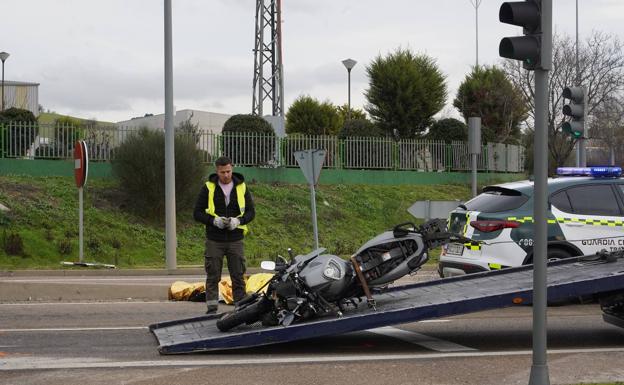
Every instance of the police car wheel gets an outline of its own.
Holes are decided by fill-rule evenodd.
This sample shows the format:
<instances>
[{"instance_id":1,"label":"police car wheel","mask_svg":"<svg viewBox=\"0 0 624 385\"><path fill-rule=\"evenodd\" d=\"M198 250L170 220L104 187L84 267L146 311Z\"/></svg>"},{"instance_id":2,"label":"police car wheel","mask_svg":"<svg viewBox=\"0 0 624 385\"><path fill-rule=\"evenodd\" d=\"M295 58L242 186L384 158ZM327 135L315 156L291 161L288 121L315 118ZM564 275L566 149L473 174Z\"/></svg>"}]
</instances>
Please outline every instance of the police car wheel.
<instances>
[{"instance_id":1,"label":"police car wheel","mask_svg":"<svg viewBox=\"0 0 624 385\"><path fill-rule=\"evenodd\" d=\"M570 253L562 249L556 248L551 248L553 249L548 249L547 256L548 261L549 261L568 258L572 256Z\"/></svg>"},{"instance_id":2,"label":"police car wheel","mask_svg":"<svg viewBox=\"0 0 624 385\"><path fill-rule=\"evenodd\" d=\"M549 248L547 252L547 260L549 261L568 258L572 256L570 253L565 250L558 248ZM533 256L531 256L526 262L526 264L532 264L533 262Z\"/></svg>"}]
</instances>

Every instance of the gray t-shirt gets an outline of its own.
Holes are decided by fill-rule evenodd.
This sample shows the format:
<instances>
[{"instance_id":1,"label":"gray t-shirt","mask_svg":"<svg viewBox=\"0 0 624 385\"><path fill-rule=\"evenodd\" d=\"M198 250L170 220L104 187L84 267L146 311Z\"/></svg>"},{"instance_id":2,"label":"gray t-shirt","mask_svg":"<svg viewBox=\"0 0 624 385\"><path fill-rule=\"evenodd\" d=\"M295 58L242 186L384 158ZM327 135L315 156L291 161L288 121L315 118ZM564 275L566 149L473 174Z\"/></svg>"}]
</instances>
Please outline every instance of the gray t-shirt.
<instances>
[{"instance_id":1,"label":"gray t-shirt","mask_svg":"<svg viewBox=\"0 0 624 385\"><path fill-rule=\"evenodd\" d=\"M230 198L230 194L232 190L234 184L232 180L229 184L224 184L219 181L219 185L221 188L224 194L225 198L225 203L227 207L229 204Z\"/></svg>"}]
</instances>

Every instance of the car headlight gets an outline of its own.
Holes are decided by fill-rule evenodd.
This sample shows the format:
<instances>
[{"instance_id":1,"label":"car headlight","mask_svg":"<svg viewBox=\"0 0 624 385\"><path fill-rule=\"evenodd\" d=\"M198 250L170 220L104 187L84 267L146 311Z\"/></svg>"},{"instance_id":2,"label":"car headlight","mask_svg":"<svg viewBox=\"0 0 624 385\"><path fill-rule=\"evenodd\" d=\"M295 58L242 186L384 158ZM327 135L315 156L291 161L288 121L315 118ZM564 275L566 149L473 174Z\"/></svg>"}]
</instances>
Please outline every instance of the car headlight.
<instances>
[{"instance_id":1,"label":"car headlight","mask_svg":"<svg viewBox=\"0 0 624 385\"><path fill-rule=\"evenodd\" d=\"M329 260L325 266L323 270L323 275L327 278L335 280L338 280L342 278L342 271L340 267L335 261L331 260Z\"/></svg>"}]
</instances>

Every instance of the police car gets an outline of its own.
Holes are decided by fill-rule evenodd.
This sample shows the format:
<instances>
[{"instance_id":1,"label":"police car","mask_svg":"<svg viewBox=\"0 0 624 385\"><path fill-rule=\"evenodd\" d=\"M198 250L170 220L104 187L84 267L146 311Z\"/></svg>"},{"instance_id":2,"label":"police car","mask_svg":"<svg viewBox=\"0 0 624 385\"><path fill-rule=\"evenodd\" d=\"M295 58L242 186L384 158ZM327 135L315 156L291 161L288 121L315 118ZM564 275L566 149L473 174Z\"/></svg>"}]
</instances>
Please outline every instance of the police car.
<instances>
[{"instance_id":1,"label":"police car","mask_svg":"<svg viewBox=\"0 0 624 385\"><path fill-rule=\"evenodd\" d=\"M448 230L472 240L465 243L450 243L442 249L438 270L441 276L445 277L531 264L533 259L533 181L520 181L485 187L481 194L451 212L448 219ZM557 259L594 253L603 249L610 251L624 249L624 178L620 178L622 169L618 167L590 167L586 168L564 167L557 170L558 177L548 179L548 259Z\"/></svg>"}]
</instances>

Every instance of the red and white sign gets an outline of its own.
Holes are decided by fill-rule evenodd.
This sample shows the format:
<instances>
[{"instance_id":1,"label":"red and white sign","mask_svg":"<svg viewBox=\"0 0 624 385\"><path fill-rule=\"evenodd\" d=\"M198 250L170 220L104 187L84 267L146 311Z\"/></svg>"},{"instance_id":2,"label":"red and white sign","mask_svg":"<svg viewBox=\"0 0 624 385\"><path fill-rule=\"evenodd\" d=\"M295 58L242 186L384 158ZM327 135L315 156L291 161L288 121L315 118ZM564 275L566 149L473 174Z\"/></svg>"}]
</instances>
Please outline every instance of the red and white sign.
<instances>
[{"instance_id":1,"label":"red and white sign","mask_svg":"<svg viewBox=\"0 0 624 385\"><path fill-rule=\"evenodd\" d=\"M74 171L76 184L78 188L82 188L86 184L88 173L88 154L86 142L81 140L75 143L74 154Z\"/></svg>"}]
</instances>

